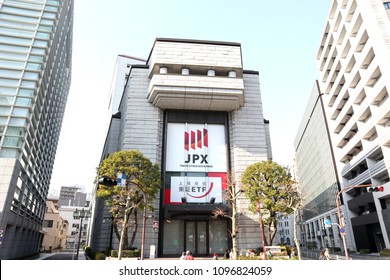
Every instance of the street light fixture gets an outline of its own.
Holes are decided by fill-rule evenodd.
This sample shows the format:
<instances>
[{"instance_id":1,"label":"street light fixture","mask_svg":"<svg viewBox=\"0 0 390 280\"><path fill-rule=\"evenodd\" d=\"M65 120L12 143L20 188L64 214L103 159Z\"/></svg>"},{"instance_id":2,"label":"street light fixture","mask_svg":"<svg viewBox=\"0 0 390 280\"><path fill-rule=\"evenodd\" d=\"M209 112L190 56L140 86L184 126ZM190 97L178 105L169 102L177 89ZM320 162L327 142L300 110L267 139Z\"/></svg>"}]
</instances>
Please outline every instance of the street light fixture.
<instances>
[{"instance_id":1,"label":"street light fixture","mask_svg":"<svg viewBox=\"0 0 390 280\"><path fill-rule=\"evenodd\" d=\"M76 207L76 209L73 213L73 218L77 220L80 219L79 234L77 249L76 254L76 258L74 259L78 260L80 245L82 232L83 226L83 219L87 219L91 217L91 213L89 210L87 211L83 209L79 210Z\"/></svg>"}]
</instances>

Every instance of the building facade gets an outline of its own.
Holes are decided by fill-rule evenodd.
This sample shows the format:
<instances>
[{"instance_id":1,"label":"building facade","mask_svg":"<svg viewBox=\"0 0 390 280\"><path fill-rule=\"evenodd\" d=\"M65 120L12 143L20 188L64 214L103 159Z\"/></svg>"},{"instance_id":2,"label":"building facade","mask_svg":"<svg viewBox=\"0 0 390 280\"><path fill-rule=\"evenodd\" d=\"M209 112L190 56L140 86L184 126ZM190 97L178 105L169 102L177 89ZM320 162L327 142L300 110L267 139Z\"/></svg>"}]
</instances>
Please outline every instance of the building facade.
<instances>
[{"instance_id":1,"label":"building facade","mask_svg":"<svg viewBox=\"0 0 390 280\"><path fill-rule=\"evenodd\" d=\"M87 193L82 192L80 187L76 186L61 186L59 198L59 203L60 207L64 206L85 207L89 202L87 204Z\"/></svg>"},{"instance_id":2,"label":"building facade","mask_svg":"<svg viewBox=\"0 0 390 280\"><path fill-rule=\"evenodd\" d=\"M116 61L107 102L108 106L108 120L105 128L107 132L106 138L102 154L101 161L110 154L118 151L120 130L121 114L119 110L119 106L132 66L135 65L145 64L147 60L126 55L118 55ZM100 223L93 223L93 227L91 226L90 234L88 236L88 244L93 244L95 251L106 251L119 246L119 242L117 238L114 238L114 228L112 223L113 219L111 214L104 200L96 197L91 198L91 208L94 209L91 221L97 220L102 222ZM96 189L92 195L94 196L96 192Z\"/></svg>"},{"instance_id":3,"label":"building facade","mask_svg":"<svg viewBox=\"0 0 390 280\"><path fill-rule=\"evenodd\" d=\"M188 249L198 256L206 256L214 253L223 254L227 249L231 249L230 226L229 220L211 218L213 209L222 208L231 211L224 195L229 177L233 178L236 188L240 188L240 176L249 164L272 158L268 122L263 115L258 72L243 70L241 48L239 43L157 38L145 64L132 65L119 107L116 130L110 129L110 133L118 133L116 150L139 150L154 163L160 164L163 183L159 199L154 202L155 211L150 213L146 230L145 256L150 255L150 248L156 248L157 256L177 256ZM239 249L254 249L262 245L258 217L249 212L247 199L240 197L238 201L238 208L240 213L238 241ZM99 213L94 212L95 218L105 219L102 208ZM136 247L140 248L141 236L140 231L136 238ZM101 230L91 231L109 234L110 230L101 228ZM102 160L108 155L107 141ZM91 247L98 247L100 243L91 241Z\"/></svg>"},{"instance_id":4,"label":"building facade","mask_svg":"<svg viewBox=\"0 0 390 280\"><path fill-rule=\"evenodd\" d=\"M74 217L74 213L77 209L79 211L84 210L86 213L89 209L89 203L85 204L87 205L81 207L79 206L61 206L59 209L59 213L62 218L67 221L68 225L67 230L65 234L65 240L66 238L65 247L71 249L75 251L77 247L80 239L80 248L87 243L87 238L89 229L89 225L90 219L86 216L81 222L81 218L75 219ZM81 227L81 232L79 231Z\"/></svg>"},{"instance_id":5,"label":"building facade","mask_svg":"<svg viewBox=\"0 0 390 280\"><path fill-rule=\"evenodd\" d=\"M81 226L81 219L74 219L74 212L77 210L82 211L80 210L89 211L90 201L88 197L89 194L82 191L82 188L78 186L62 186L60 190L59 203L58 207L59 213L61 217L67 221L68 225L67 230L65 234L65 247L75 249L78 243L78 239L80 239L80 244L85 244L87 239L88 227L89 220L86 216L83 220L83 224ZM80 232L80 226L81 228L81 235Z\"/></svg>"},{"instance_id":6,"label":"building facade","mask_svg":"<svg viewBox=\"0 0 390 280\"><path fill-rule=\"evenodd\" d=\"M354 0L350 1L334 0L330 9L317 57L319 69L319 86L323 101L338 175L340 179L341 189L340 201L344 205L343 215L347 225L345 235L349 237L347 241L347 248L354 250L368 249L372 252L377 252L384 248L390 248L390 210L389 206L390 192L389 174L390 162L390 101L388 92L390 87L390 40L389 2L378 0ZM371 187L383 186L385 191L377 192L369 192Z\"/></svg>"},{"instance_id":7,"label":"building facade","mask_svg":"<svg viewBox=\"0 0 390 280\"><path fill-rule=\"evenodd\" d=\"M38 254L43 238L42 226L44 218L47 196L64 112L71 79L72 36L73 20L73 0L35 1L16 1L0 0L0 76L0 191L0 226L4 233L4 238L0 247L0 259L16 259Z\"/></svg>"},{"instance_id":8,"label":"building facade","mask_svg":"<svg viewBox=\"0 0 390 280\"><path fill-rule=\"evenodd\" d=\"M59 203L58 199L46 199L46 210L43 224L43 228L44 234L43 241L41 246L41 250L43 251L55 249L61 249L66 247L67 235L69 225L68 221L62 218L59 212Z\"/></svg>"},{"instance_id":9,"label":"building facade","mask_svg":"<svg viewBox=\"0 0 390 280\"><path fill-rule=\"evenodd\" d=\"M330 135L324 109L323 95L319 89L318 82L316 81L309 99L294 142L295 152L295 166L303 201L301 209L301 221L304 225L301 232L303 236L303 245L308 248L336 247L343 248L343 242L337 226L338 221L336 203L336 198L340 188L340 184L339 180L332 148ZM332 224L329 228L326 227L325 220L330 220Z\"/></svg>"}]
</instances>

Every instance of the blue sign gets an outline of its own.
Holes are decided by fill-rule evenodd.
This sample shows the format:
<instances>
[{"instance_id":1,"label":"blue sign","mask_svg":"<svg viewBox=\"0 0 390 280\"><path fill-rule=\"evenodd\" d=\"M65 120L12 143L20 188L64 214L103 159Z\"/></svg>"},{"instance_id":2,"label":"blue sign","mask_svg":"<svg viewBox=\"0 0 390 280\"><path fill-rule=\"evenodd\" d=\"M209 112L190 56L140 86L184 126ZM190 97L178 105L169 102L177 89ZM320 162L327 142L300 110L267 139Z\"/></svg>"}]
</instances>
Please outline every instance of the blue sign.
<instances>
[{"instance_id":1,"label":"blue sign","mask_svg":"<svg viewBox=\"0 0 390 280\"><path fill-rule=\"evenodd\" d=\"M331 225L331 221L328 219L326 219L325 222L326 225Z\"/></svg>"},{"instance_id":2,"label":"blue sign","mask_svg":"<svg viewBox=\"0 0 390 280\"><path fill-rule=\"evenodd\" d=\"M340 233L345 233L345 228L343 227L344 228L340 228Z\"/></svg>"}]
</instances>

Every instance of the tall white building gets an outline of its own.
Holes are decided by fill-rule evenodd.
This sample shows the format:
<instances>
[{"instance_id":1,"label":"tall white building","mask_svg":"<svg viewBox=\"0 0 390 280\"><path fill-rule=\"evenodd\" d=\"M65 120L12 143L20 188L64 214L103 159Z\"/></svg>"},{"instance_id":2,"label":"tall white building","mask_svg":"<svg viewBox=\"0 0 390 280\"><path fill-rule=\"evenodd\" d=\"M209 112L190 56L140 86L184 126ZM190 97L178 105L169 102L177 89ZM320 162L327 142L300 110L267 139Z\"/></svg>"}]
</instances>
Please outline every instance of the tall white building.
<instances>
[{"instance_id":1,"label":"tall white building","mask_svg":"<svg viewBox=\"0 0 390 280\"><path fill-rule=\"evenodd\" d=\"M374 253L384 248L390 248L390 180L389 176L390 162L390 101L389 97L390 83L390 2L379 0L334 0L329 12L328 18L317 57L320 72L319 79L319 85L323 98L335 160L341 184L342 195L340 197L346 222L350 229L345 234L353 238L348 239L347 247L354 250L368 249ZM371 193L366 186L384 186L384 191Z\"/></svg>"},{"instance_id":2,"label":"tall white building","mask_svg":"<svg viewBox=\"0 0 390 280\"><path fill-rule=\"evenodd\" d=\"M71 79L72 38L73 20L73 0L26 0L20 1L0 0L0 179L0 228L5 231L0 247L0 259L16 259L38 254L43 235L41 230L45 211L45 201L48 193L55 155Z\"/></svg>"}]
</instances>

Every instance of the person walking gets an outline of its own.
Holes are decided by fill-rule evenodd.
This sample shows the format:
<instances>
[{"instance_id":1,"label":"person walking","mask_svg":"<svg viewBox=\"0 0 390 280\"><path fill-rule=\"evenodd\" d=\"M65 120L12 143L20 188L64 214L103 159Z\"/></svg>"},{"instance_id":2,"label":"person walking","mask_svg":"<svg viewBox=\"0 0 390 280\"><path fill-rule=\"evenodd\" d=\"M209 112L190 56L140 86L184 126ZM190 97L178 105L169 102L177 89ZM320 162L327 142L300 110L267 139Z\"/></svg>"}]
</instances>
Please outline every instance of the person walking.
<instances>
[{"instance_id":1,"label":"person walking","mask_svg":"<svg viewBox=\"0 0 390 280\"><path fill-rule=\"evenodd\" d=\"M186 260L194 260L194 257L191 251L187 251L186 254Z\"/></svg>"},{"instance_id":2,"label":"person walking","mask_svg":"<svg viewBox=\"0 0 390 280\"><path fill-rule=\"evenodd\" d=\"M320 251L319 260L332 260L331 256L330 256L328 248L325 249Z\"/></svg>"},{"instance_id":3,"label":"person walking","mask_svg":"<svg viewBox=\"0 0 390 280\"><path fill-rule=\"evenodd\" d=\"M178 259L182 260L186 260L186 252L183 252L180 258Z\"/></svg>"},{"instance_id":4,"label":"person walking","mask_svg":"<svg viewBox=\"0 0 390 280\"><path fill-rule=\"evenodd\" d=\"M326 260L332 260L331 256L330 255L329 250L327 247L324 252L324 256Z\"/></svg>"},{"instance_id":5,"label":"person walking","mask_svg":"<svg viewBox=\"0 0 390 280\"><path fill-rule=\"evenodd\" d=\"M224 259L229 259L230 257L230 253L229 249L227 249L224 254Z\"/></svg>"}]
</instances>

